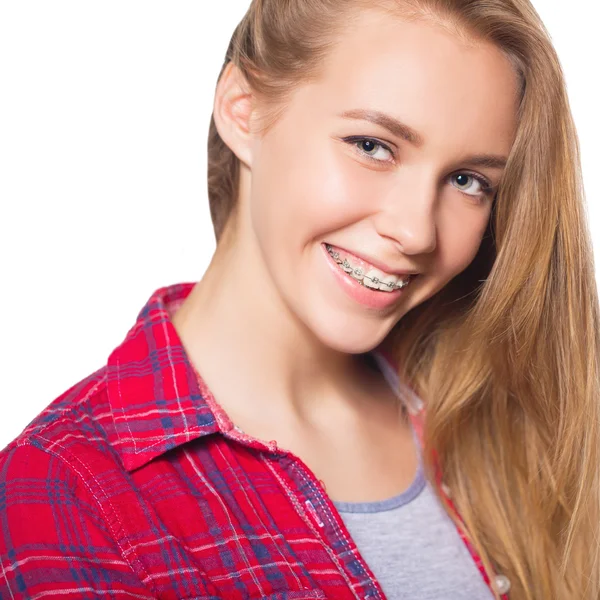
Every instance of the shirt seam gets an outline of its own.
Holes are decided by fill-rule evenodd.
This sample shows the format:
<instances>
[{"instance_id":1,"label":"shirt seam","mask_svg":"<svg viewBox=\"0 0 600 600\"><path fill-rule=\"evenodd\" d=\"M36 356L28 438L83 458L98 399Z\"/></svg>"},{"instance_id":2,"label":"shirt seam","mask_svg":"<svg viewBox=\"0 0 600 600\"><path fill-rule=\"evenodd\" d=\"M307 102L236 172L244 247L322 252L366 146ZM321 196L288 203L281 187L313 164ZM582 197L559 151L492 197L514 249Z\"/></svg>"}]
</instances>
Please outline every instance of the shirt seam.
<instances>
[{"instance_id":1,"label":"shirt seam","mask_svg":"<svg viewBox=\"0 0 600 600\"><path fill-rule=\"evenodd\" d=\"M277 480L285 492L298 514L310 529L315 537L320 543L325 551L329 556L333 563L348 586L349 589L356 599L360 600L360 597L356 590L351 578L348 574L345 566L336 552L327 542L314 526L306 512L302 507L297 494L290 487L288 483L284 480L284 476L289 477L284 468L282 473L278 473L275 466L268 461L263 454L261 459Z\"/></svg>"},{"instance_id":2,"label":"shirt seam","mask_svg":"<svg viewBox=\"0 0 600 600\"><path fill-rule=\"evenodd\" d=\"M343 530L347 527L341 518L339 523L334 514L329 508L326 497L317 489L312 485L303 465L298 459L289 464L298 474L302 479L316 501L329 525L348 553L352 555L366 582L373 587L377 598L384 600L379 592L377 588L379 584L362 556L349 531L347 531L348 535ZM364 582L354 575L348 567L347 562L341 555L332 545L326 544L340 562L340 566L344 573L345 578L349 573L359 580L351 586L355 594L358 594L354 589L355 586L365 587ZM373 597L368 593L366 597Z\"/></svg>"},{"instance_id":3,"label":"shirt seam","mask_svg":"<svg viewBox=\"0 0 600 600\"><path fill-rule=\"evenodd\" d=\"M157 593L151 577L144 567L142 562L138 559L133 547L126 533L122 522L109 499L96 478L87 465L58 442L49 440L36 433L34 437L59 448L63 451L63 455L49 448L45 445L37 446L30 440L20 446L28 445L55 457L77 476L77 483L81 483L94 500L97 505L103 521L111 534L114 542L117 546L122 558L134 574L139 578L140 572L144 576L139 583L145 587L149 586L152 593ZM90 479L104 496L109 509L122 532L119 536L107 514L107 510L90 484ZM139 570L135 568L121 544L121 540L125 541L131 554L135 557L134 562L139 565ZM89 481L72 463L79 463L89 476ZM148 581L148 586L143 582Z\"/></svg>"},{"instance_id":4,"label":"shirt seam","mask_svg":"<svg viewBox=\"0 0 600 600\"><path fill-rule=\"evenodd\" d=\"M42 438L40 434L44 433L50 427L57 424L62 420L67 420L68 416L74 413L95 394L98 390L107 380L107 374L105 371L102 376L81 399L74 404L70 404L66 407L55 414L49 421L33 426L30 430L26 429L15 441L16 447L28 444L37 447L30 441L37 436L51 444L58 444Z\"/></svg>"}]
</instances>

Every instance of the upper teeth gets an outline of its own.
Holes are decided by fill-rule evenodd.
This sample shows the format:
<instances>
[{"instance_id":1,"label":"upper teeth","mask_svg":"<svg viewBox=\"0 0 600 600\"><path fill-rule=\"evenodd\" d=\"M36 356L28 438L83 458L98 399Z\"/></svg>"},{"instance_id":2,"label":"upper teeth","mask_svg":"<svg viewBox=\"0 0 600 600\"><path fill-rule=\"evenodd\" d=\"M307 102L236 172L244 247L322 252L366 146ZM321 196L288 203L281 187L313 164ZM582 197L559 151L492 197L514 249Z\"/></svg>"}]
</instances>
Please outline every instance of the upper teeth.
<instances>
[{"instance_id":1,"label":"upper teeth","mask_svg":"<svg viewBox=\"0 0 600 600\"><path fill-rule=\"evenodd\" d=\"M376 289L384 291L391 291L404 288L410 282L410 274L401 278L400 276L388 274L373 267L366 271L360 266L353 266L347 258L341 259L338 252L334 250L328 243L325 248L339 266L347 273L363 285L372 289Z\"/></svg>"}]
</instances>

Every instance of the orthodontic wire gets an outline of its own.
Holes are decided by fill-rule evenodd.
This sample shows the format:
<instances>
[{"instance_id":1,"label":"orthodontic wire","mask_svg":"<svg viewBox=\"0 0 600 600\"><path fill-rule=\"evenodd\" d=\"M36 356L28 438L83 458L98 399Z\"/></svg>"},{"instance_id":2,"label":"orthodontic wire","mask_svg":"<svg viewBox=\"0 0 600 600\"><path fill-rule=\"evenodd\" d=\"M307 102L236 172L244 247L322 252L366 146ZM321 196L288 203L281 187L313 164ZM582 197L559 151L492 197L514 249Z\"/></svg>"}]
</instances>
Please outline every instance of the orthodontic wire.
<instances>
[{"instance_id":1,"label":"orthodontic wire","mask_svg":"<svg viewBox=\"0 0 600 600\"><path fill-rule=\"evenodd\" d=\"M326 247L328 252L334 259L336 263L343 266L347 268L351 268L351 266L347 259L341 260L339 257L339 253L334 251L330 247ZM383 282L377 277L372 278L362 273L362 268L357 266L357 269L361 270L361 274L364 279L368 279L376 285L382 283L383 283L389 287L389 283ZM402 289L408 285L408 281L402 285L397 284L393 284L393 288L397 290ZM365 285L359 280L355 280L360 284ZM356 272L356 269L353 269L353 272Z\"/></svg>"}]
</instances>

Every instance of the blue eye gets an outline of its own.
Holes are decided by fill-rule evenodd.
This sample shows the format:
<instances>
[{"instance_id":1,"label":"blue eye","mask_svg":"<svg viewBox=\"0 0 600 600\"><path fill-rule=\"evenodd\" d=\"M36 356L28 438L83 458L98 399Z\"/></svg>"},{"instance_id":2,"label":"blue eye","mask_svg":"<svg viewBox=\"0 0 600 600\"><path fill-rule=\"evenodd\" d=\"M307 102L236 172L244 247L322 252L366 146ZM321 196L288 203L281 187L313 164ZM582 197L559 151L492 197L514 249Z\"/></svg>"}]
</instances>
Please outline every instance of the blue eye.
<instances>
[{"instance_id":1,"label":"blue eye","mask_svg":"<svg viewBox=\"0 0 600 600\"><path fill-rule=\"evenodd\" d=\"M393 158L393 151L385 144L377 139L357 136L346 138L343 140L356 148L360 154L372 161L378 163L383 163L392 162Z\"/></svg>"},{"instance_id":2,"label":"blue eye","mask_svg":"<svg viewBox=\"0 0 600 600\"><path fill-rule=\"evenodd\" d=\"M351 145L358 151L360 155L375 163L381 164L394 162L394 151L386 144L377 139L363 136L351 136L343 139L343 141ZM491 195L495 189L487 179L480 174L468 172L461 172L451 175L450 179L456 179L458 183L457 189L466 195L476 198L483 198ZM474 183L479 187L473 192L467 191Z\"/></svg>"},{"instance_id":3,"label":"blue eye","mask_svg":"<svg viewBox=\"0 0 600 600\"><path fill-rule=\"evenodd\" d=\"M378 144L372 140L368 139L364 139L366 140L359 141L358 144L365 153L370 154L379 147L379 144Z\"/></svg>"},{"instance_id":4,"label":"blue eye","mask_svg":"<svg viewBox=\"0 0 600 600\"><path fill-rule=\"evenodd\" d=\"M489 181L485 178L477 174L468 172L462 172L451 176L451 179L455 178L459 185L457 189L466 194L472 196L485 196L490 194L493 189ZM473 192L466 191L473 185L473 183L477 184L478 188ZM466 185L466 189L462 187Z\"/></svg>"}]
</instances>

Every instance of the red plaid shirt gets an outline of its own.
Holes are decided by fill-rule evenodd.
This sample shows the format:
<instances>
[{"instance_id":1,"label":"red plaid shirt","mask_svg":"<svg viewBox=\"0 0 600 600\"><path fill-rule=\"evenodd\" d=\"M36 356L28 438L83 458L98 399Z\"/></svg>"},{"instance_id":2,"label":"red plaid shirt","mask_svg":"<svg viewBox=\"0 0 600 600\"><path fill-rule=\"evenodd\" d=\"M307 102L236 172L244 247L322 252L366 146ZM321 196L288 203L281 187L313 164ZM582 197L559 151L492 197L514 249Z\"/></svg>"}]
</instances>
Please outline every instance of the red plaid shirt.
<instances>
[{"instance_id":1,"label":"red plaid shirt","mask_svg":"<svg viewBox=\"0 0 600 600\"><path fill-rule=\"evenodd\" d=\"M74 599L243 599L296 600L322 598L339 600L384 599L384 594L358 550L321 484L301 460L272 443L266 444L240 433L220 408L189 361L170 318L194 285L181 284L159 289L149 300L122 344L111 353L107 365L70 388L45 409L0 455L0 598L5 599L33 599L48 597ZM485 580L489 583L477 556L473 555Z\"/></svg>"}]
</instances>

